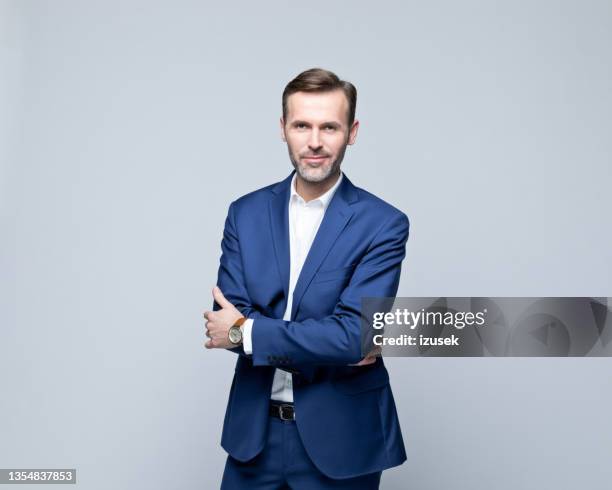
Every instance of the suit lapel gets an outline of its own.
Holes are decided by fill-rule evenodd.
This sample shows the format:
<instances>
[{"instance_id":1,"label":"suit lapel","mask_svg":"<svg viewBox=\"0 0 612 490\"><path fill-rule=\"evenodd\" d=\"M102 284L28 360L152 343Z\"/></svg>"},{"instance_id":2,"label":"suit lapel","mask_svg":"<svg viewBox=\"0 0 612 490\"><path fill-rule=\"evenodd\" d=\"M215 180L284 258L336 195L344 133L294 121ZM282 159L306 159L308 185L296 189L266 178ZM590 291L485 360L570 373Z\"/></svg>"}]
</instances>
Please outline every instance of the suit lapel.
<instances>
[{"instance_id":1,"label":"suit lapel","mask_svg":"<svg viewBox=\"0 0 612 490\"><path fill-rule=\"evenodd\" d=\"M273 242L273 246L285 299L288 298L288 291L290 268L290 241L288 223L288 207L290 192L290 186L294 171L284 180L280 182L271 189L275 195L269 202L269 212Z\"/></svg>"},{"instance_id":2,"label":"suit lapel","mask_svg":"<svg viewBox=\"0 0 612 490\"><path fill-rule=\"evenodd\" d=\"M353 185L344 174L343 179L329 204L305 261L296 285L293 295L291 318L293 320L303 296L317 271L333 245L350 220L354 212L349 205L356 197Z\"/></svg>"},{"instance_id":3,"label":"suit lapel","mask_svg":"<svg viewBox=\"0 0 612 490\"><path fill-rule=\"evenodd\" d=\"M351 208L350 204L358 199L355 188L344 174L343 179L329 204L305 261L296 285L293 295L291 318L293 320L298 307L304 294L317 271L333 245L350 220L354 212ZM283 290L287 299L290 271L290 246L288 210L291 182L295 171L284 180L275 185L272 189L274 195L269 202L269 211L274 250Z\"/></svg>"}]
</instances>

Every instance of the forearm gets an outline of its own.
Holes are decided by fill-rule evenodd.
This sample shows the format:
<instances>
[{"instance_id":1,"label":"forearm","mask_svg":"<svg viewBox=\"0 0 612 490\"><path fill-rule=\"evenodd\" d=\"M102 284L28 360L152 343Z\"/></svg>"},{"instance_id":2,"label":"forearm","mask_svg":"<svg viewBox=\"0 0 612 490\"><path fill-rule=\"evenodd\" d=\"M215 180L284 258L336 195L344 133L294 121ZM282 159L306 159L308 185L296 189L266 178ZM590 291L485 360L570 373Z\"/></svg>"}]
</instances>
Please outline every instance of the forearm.
<instances>
[{"instance_id":1,"label":"forearm","mask_svg":"<svg viewBox=\"0 0 612 490\"><path fill-rule=\"evenodd\" d=\"M252 330L254 318L268 318L257 312L249 317L243 324L243 341L241 345L235 348L231 349L234 352L247 357L253 360L253 351ZM297 366L293 364L286 363L282 363L282 367L280 364L278 367L294 374L303 372L305 366Z\"/></svg>"},{"instance_id":2,"label":"forearm","mask_svg":"<svg viewBox=\"0 0 612 490\"><path fill-rule=\"evenodd\" d=\"M253 360L253 365L279 365L308 364L345 365L359 362L362 358L360 321L358 316L331 315L320 320L308 319L300 322L275 319L261 316L254 321L252 330Z\"/></svg>"},{"instance_id":3,"label":"forearm","mask_svg":"<svg viewBox=\"0 0 612 490\"><path fill-rule=\"evenodd\" d=\"M253 351L252 327L255 319L259 319L275 320L264 316L258 311L253 309L243 309L242 313L249 318L243 325L243 342L239 345L235 347L226 349L229 351L247 358L254 360ZM270 361L265 365L272 365L294 374L304 374L306 370L310 370L314 365L297 364L292 362L286 362L285 358L271 356ZM260 365L256 361L253 365ZM281 319L276 321L282 322Z\"/></svg>"}]
</instances>

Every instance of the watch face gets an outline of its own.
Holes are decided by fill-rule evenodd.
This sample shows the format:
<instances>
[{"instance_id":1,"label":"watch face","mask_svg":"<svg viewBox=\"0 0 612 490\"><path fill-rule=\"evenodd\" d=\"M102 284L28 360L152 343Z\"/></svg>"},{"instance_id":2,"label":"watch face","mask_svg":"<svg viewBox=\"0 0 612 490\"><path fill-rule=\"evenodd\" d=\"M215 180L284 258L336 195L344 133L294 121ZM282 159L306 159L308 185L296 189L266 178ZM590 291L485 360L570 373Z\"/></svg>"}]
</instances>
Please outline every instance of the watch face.
<instances>
[{"instance_id":1,"label":"watch face","mask_svg":"<svg viewBox=\"0 0 612 490\"><path fill-rule=\"evenodd\" d=\"M241 332L239 327L231 327L229 331L229 339L231 343L237 344L241 342L242 338L242 332Z\"/></svg>"}]
</instances>

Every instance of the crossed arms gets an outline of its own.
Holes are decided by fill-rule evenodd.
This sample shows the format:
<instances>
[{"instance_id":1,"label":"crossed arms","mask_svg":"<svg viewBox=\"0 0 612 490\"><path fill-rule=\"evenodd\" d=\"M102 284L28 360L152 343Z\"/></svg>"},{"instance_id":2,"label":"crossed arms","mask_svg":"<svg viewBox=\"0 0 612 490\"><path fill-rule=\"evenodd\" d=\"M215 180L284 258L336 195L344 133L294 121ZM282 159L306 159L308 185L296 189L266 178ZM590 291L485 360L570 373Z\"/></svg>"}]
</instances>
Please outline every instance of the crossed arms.
<instances>
[{"instance_id":1,"label":"crossed arms","mask_svg":"<svg viewBox=\"0 0 612 490\"><path fill-rule=\"evenodd\" d=\"M366 297L392 297L396 294L409 231L409 221L405 214L396 211L381 224L365 253L355 268L350 280L342 292L331 314L319 319L308 319L298 322L266 317L252 304L246 289L239 240L235 224L234 203L231 203L227 217L221 246L222 250L217 283L225 299L243 315L254 320L252 328L253 354L246 355L242 346L227 349L239 354L251 358L254 366L267 365L279 366L330 364L342 365L358 363L363 357L361 350L361 298ZM213 311L223 313L228 306L214 302Z\"/></svg>"}]
</instances>

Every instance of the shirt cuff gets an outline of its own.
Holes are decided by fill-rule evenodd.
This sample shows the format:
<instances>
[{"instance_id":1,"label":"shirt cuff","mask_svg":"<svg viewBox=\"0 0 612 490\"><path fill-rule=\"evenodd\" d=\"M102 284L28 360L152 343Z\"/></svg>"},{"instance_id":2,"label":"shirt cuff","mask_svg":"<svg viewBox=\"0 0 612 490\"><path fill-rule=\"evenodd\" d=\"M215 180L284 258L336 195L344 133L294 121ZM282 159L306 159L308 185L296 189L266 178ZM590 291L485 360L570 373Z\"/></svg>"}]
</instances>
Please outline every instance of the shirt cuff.
<instances>
[{"instance_id":1,"label":"shirt cuff","mask_svg":"<svg viewBox=\"0 0 612 490\"><path fill-rule=\"evenodd\" d=\"M243 347L244 353L248 355L252 354L252 328L254 320L252 319L247 319L242 326L243 334L242 338L243 342Z\"/></svg>"}]
</instances>

